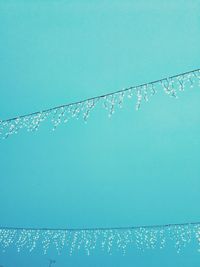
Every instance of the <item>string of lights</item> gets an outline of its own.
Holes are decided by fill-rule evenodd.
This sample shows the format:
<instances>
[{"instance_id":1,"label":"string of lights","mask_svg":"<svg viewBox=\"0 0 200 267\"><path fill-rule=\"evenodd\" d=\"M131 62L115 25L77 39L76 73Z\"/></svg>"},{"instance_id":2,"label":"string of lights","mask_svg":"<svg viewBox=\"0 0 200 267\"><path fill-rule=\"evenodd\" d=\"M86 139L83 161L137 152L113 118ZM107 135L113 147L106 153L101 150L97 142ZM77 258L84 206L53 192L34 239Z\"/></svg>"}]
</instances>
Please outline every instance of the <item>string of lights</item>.
<instances>
[{"instance_id":1,"label":"string of lights","mask_svg":"<svg viewBox=\"0 0 200 267\"><path fill-rule=\"evenodd\" d=\"M117 108L122 108L124 101L126 98L130 99L135 96L136 100L136 110L140 109L142 102L148 102L151 96L155 95L157 91L161 89L168 95L172 97L177 98L179 92L183 91L189 87L193 87L196 85L200 86L200 69L196 69L191 71L186 72L176 75L146 83L126 88L113 92L79 101L58 106L24 115L21 115L13 118L2 120L0 122L0 134L4 139L10 136L19 132L23 127L29 131L33 132L38 130L42 122L43 122L49 119L53 125L53 131L57 128L59 124L66 123L73 118L79 119L81 116L86 123L92 110L101 102L103 108L108 111L108 116L111 117L114 113Z\"/></svg>"},{"instance_id":2,"label":"string of lights","mask_svg":"<svg viewBox=\"0 0 200 267\"><path fill-rule=\"evenodd\" d=\"M115 250L120 250L124 255L127 251L129 246L132 245L141 250L150 249L163 248L172 243L178 253L180 253L187 245L195 240L198 246L198 250L200 253L200 222L191 222L187 223L168 224L160 225L149 225L143 226L121 227L97 228L28 228L6 227L0 227L0 246L4 252L11 246L16 246L18 253L24 249L28 249L31 253L37 246L42 248L44 254L46 254L51 247L55 248L59 254L63 251L68 251L69 255L71 255L76 251L83 249L89 256L94 249L99 248L110 254L114 253Z\"/></svg>"}]
</instances>

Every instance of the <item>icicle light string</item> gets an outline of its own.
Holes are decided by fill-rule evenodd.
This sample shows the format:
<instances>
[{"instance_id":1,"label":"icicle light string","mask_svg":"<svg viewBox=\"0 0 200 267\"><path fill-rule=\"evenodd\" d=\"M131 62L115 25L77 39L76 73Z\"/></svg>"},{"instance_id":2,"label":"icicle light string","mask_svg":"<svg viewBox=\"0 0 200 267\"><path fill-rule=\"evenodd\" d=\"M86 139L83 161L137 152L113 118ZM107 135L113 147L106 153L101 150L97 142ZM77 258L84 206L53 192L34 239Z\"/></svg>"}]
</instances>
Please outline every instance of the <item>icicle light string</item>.
<instances>
[{"instance_id":1,"label":"icicle light string","mask_svg":"<svg viewBox=\"0 0 200 267\"><path fill-rule=\"evenodd\" d=\"M65 229L33 228L23 228L1 227L0 230L0 247L4 253L10 246L15 246L18 252L22 251L24 249L28 249L30 253L37 247L42 247L43 252L45 255L52 246L56 249L59 254L64 250L70 255L82 249L89 256L95 248L99 248L108 253L111 254L116 250L120 250L125 255L129 246L132 245L141 250L158 248L163 249L168 244L172 243L178 253L190 243L196 240L198 246L198 250L200 253L200 222L193 222L191 223L157 225L147 226L125 227L101 228Z\"/></svg>"},{"instance_id":2,"label":"icicle light string","mask_svg":"<svg viewBox=\"0 0 200 267\"><path fill-rule=\"evenodd\" d=\"M196 69L191 71L172 76L136 86L132 86L121 90L106 94L90 98L80 101L63 105L40 111L28 114L5 120L0 120L0 134L4 139L15 133L18 133L20 129L24 128L30 131L37 131L42 122L48 119L50 119L53 125L53 131L57 128L60 123L64 123L68 122L72 118L78 119L81 115L86 123L91 112L99 102L102 102L102 106L108 111L108 116L111 117L115 111L116 108L121 108L123 104L125 98L132 98L134 95L136 98L136 110L140 109L142 102L147 102L151 96L155 95L158 89L163 89L166 94L172 97L177 98L178 91L183 91L187 87L193 87L198 83L200 87L200 69Z\"/></svg>"}]
</instances>

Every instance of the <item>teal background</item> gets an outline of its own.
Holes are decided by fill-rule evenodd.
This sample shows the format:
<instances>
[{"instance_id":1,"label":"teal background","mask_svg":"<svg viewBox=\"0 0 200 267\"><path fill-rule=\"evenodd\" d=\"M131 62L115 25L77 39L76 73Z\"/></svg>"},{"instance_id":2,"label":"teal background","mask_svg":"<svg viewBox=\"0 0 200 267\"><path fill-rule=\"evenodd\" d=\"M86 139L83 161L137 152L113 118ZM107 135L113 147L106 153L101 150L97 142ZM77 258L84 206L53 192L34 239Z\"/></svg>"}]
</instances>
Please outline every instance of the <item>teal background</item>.
<instances>
[{"instance_id":1,"label":"teal background","mask_svg":"<svg viewBox=\"0 0 200 267\"><path fill-rule=\"evenodd\" d=\"M66 125L62 125L54 132L50 131L50 124L43 125L38 132L30 134L24 131L0 143L0 189L0 222L1 226L32 227L101 227L160 224L194 221L200 221L199 201L200 177L199 155L200 141L200 94L199 87L183 92L178 99L173 99L160 92L155 96L136 113L135 108L135 99L126 101L124 107L109 120L105 110L98 108L93 111L87 124L75 120ZM199 68L200 24L200 1L163 0L117 1L38 1L22 1L0 0L0 115L2 119L101 94L194 69ZM0 263L6 267L18 267L48 266L48 259L53 258L57 260L56 266L97 266L138 266L158 266L195 267L200 266L200 256L195 245L190 245L178 256L173 247L142 252L131 248L125 257L116 252L112 257L97 250L91 257L76 253L70 257L65 252L59 257L54 249L45 257L39 249L30 254L26 252L18 254L14 248L0 254Z\"/></svg>"}]
</instances>

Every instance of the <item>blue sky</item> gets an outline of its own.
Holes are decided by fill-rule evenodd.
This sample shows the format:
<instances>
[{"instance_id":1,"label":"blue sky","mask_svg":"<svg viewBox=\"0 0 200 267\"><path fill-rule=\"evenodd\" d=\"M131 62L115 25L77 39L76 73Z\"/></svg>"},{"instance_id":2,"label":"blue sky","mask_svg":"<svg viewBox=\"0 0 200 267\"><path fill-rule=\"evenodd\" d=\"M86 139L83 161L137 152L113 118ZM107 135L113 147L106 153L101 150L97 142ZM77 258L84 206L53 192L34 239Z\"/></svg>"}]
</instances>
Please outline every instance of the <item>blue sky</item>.
<instances>
[{"instance_id":1,"label":"blue sky","mask_svg":"<svg viewBox=\"0 0 200 267\"><path fill-rule=\"evenodd\" d=\"M100 227L172 223L199 220L200 214L198 204L200 200L199 189L200 185L199 148L200 118L199 87L183 92L177 100L169 98L161 92L136 112L134 99L128 103L109 120L105 110L95 109L86 125L80 121L74 121L67 125L61 126L54 132L50 131L50 126L46 125L34 134L24 132L0 143L1 175L0 183L1 191L0 197L1 225L5 226L44 227ZM97 95L194 69L199 67L200 22L199 17L200 1L146 1L27 1L0 0L0 89L1 95L0 102L2 119ZM48 258L53 256L58 260L56 266L163 266L199 266L200 260L196 248L190 247L179 255L172 249L139 252L133 249L124 257L120 255L107 256L97 251L93 256L87 257L81 254L70 257L66 255L56 256L54 251L44 257L39 249L32 254L24 252L18 255L14 249L0 254L0 263L8 267L47 266Z\"/></svg>"}]
</instances>

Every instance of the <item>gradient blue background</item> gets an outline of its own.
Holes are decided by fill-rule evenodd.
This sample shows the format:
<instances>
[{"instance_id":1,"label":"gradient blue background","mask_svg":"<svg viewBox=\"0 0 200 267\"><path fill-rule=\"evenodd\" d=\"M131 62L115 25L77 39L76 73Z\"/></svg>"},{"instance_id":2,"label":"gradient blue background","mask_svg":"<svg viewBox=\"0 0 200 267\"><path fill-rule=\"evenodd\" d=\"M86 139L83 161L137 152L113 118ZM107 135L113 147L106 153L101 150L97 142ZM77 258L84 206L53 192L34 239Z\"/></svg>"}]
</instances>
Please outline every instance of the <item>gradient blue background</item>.
<instances>
[{"instance_id":1,"label":"gradient blue background","mask_svg":"<svg viewBox=\"0 0 200 267\"><path fill-rule=\"evenodd\" d=\"M176 100L160 93L143 106L139 112L135 112L135 99L130 101L109 120L105 110L97 108L92 114L87 124L75 120L67 125L60 126L56 132L52 132L49 125L42 126L38 132L32 134L24 132L0 143L0 164L1 168L0 181L0 224L4 226L45 227L100 227L159 224L183 222L200 220L200 166L199 161L200 137L200 92L199 87L186 91ZM0 0L0 115L2 119L85 98L194 69L199 67L200 27L200 1L163 0L117 1L88 1ZM170 245L165 250L141 251L130 249L125 257L116 252L112 257L97 250L90 258L80 253L70 257L65 253L57 257L54 249L48 256L43 256L41 250L37 250L31 254L24 252L18 255L14 248L5 253L0 253L0 263L6 267L19 267L48 266L48 259L53 258L57 260L56 266L96 266L114 266L193 267L200 266L200 255L192 244L179 255Z\"/></svg>"}]
</instances>

